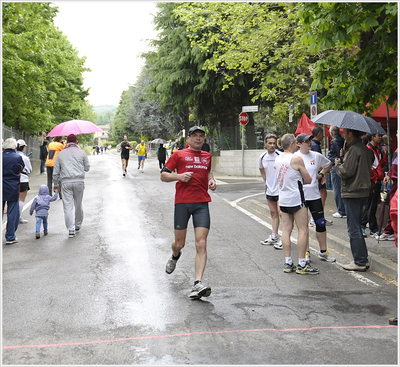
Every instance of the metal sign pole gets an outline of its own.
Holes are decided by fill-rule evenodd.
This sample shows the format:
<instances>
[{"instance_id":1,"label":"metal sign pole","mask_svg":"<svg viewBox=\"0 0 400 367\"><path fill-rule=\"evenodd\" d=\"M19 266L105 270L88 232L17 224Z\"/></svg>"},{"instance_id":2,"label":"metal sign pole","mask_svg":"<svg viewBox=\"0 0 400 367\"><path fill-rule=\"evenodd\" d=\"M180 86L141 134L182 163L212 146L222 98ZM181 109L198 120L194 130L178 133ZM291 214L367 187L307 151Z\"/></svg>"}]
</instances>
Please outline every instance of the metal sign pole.
<instances>
[{"instance_id":1,"label":"metal sign pole","mask_svg":"<svg viewBox=\"0 0 400 367\"><path fill-rule=\"evenodd\" d=\"M244 127L242 124L242 175L244 178Z\"/></svg>"}]
</instances>

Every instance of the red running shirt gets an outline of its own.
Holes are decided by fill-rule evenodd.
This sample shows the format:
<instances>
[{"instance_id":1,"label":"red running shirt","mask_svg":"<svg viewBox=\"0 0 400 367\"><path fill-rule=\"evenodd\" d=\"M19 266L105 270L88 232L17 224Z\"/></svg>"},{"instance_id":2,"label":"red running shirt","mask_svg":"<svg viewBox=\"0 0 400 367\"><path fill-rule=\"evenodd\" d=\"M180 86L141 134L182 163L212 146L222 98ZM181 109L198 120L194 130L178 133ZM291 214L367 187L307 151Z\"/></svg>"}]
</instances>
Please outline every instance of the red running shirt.
<instances>
[{"instance_id":1,"label":"red running shirt","mask_svg":"<svg viewBox=\"0 0 400 367\"><path fill-rule=\"evenodd\" d=\"M208 192L208 174L211 169L211 154L204 151L196 151L189 149L184 149L174 152L166 164L166 166L171 172L176 169L178 174L181 174L185 172L193 172L191 179L187 182L177 181L176 186L175 204L180 203L192 203L211 202L211 198Z\"/></svg>"}]
</instances>

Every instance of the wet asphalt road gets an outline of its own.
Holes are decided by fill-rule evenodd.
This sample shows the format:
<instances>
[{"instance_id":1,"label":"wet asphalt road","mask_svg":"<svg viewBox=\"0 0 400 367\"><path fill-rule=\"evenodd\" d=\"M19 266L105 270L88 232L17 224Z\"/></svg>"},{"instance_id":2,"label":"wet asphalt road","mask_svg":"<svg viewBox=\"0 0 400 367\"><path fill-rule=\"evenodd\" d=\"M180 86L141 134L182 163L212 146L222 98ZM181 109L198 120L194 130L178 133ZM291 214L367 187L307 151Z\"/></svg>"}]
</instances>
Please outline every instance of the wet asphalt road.
<instances>
[{"instance_id":1,"label":"wet asphalt road","mask_svg":"<svg viewBox=\"0 0 400 367\"><path fill-rule=\"evenodd\" d=\"M193 226L189 225L187 243L174 274L165 274L165 264L169 256L172 237L174 184L160 182L158 163L153 157L147 161L144 172L137 171L136 156L131 157L127 177L122 177L119 155L109 154L90 156L91 171L87 174L84 201L85 218L81 232L71 240L65 228L61 200L51 204L48 236L35 241L35 220L24 211L24 216L30 222L18 228L19 244L3 247L3 351L2 362L6 365L106 365L259 364L263 365L280 364L397 364L398 329L388 325L387 319L397 313L397 286L369 272L360 274L344 271L339 265L314 260L321 273L315 277L282 273L283 252L260 245L259 241L271 233L267 227L231 205L232 201L263 191L262 182L252 179L219 181L210 206L212 223L208 244L208 263L203 281L212 287L211 297L196 301L188 299L194 275L194 261ZM31 189L27 202L33 198L39 185L46 182L46 176L31 176ZM349 261L336 253L339 262ZM297 259L296 248L293 244L293 258Z\"/></svg>"}]
</instances>

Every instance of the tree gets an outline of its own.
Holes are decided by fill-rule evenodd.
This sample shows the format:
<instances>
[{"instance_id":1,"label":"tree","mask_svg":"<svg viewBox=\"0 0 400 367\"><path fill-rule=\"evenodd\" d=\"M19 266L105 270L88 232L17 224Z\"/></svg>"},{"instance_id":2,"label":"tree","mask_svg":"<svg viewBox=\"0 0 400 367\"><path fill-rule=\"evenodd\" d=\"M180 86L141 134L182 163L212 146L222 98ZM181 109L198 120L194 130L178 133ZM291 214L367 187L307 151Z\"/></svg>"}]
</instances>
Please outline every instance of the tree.
<instances>
[{"instance_id":1,"label":"tree","mask_svg":"<svg viewBox=\"0 0 400 367\"><path fill-rule=\"evenodd\" d=\"M182 20L186 23L192 47L196 46L206 53L212 53L205 63L204 67L224 76L225 80L223 89L235 87L234 80L241 76L247 76L251 77L251 83L246 83L248 87L248 94L251 98L251 103L260 105L264 111L269 110L267 125L272 126L287 126L287 118L290 102L294 102L295 110L300 115L304 109L308 109L308 93L310 89L311 80L309 66L313 61L312 55L301 43L302 30L298 22L297 15L298 3L186 3L176 10Z\"/></svg>"},{"instance_id":2,"label":"tree","mask_svg":"<svg viewBox=\"0 0 400 367\"><path fill-rule=\"evenodd\" d=\"M78 117L81 106L89 92L83 88L83 72L90 70L83 67L86 58L79 58L78 53L72 46L64 35L54 25L53 20L58 10L49 3L16 3L2 3L3 15L3 123L33 134L43 131L48 131L58 123Z\"/></svg>"},{"instance_id":3,"label":"tree","mask_svg":"<svg viewBox=\"0 0 400 367\"><path fill-rule=\"evenodd\" d=\"M235 80L237 88L232 88L224 91L224 76L204 68L204 64L211 54L201 51L199 47L191 47L187 32L187 24L179 18L175 12L179 7L180 3L161 3L157 6L160 10L155 19L159 33L159 39L153 42L157 51L145 54L147 70L150 76L150 85L146 88L148 98L152 98L158 101L163 110L173 114L177 117L176 121L179 129L187 129L194 123L201 124L209 129L211 133L223 129L232 129L229 134L231 139L236 138L233 129L239 126L237 118L244 101L249 100L247 90L248 77L241 75ZM254 125L249 125L248 130L254 129Z\"/></svg>"},{"instance_id":4,"label":"tree","mask_svg":"<svg viewBox=\"0 0 400 367\"><path fill-rule=\"evenodd\" d=\"M361 113L365 111L371 113L383 102L387 102L389 106L394 106L397 101L397 68L398 64L397 53L397 21L398 3L367 3L303 3L299 15L305 30L304 41L319 58L313 67L313 82L312 87L319 90L325 88L328 92L322 100L326 109L348 109L357 111Z\"/></svg>"}]
</instances>

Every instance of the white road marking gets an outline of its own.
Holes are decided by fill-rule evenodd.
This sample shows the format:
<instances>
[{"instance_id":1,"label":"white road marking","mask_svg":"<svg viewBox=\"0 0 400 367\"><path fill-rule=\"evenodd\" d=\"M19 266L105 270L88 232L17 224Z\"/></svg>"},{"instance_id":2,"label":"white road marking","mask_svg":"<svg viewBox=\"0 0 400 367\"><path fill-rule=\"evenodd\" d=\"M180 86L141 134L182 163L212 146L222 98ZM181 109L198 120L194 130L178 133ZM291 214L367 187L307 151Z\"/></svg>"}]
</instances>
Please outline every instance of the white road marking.
<instances>
[{"instance_id":1,"label":"white road marking","mask_svg":"<svg viewBox=\"0 0 400 367\"><path fill-rule=\"evenodd\" d=\"M226 199L222 199L233 207L237 209L259 223L264 226L272 230L272 226L267 222L256 216L245 209L239 206L238 207L238 203L243 200L256 196L261 194L254 194L252 195L246 196L238 199L232 202ZM357 272L353 271L345 271L350 275L351 275L356 279L361 282L368 285L379 287L379 284L376 283ZM341 268L342 264L336 262L331 264ZM297 244L296 238L290 237L291 242ZM310 252L312 250L316 255L318 251L310 248ZM281 230L279 230L279 234L282 234Z\"/></svg>"}]
</instances>

